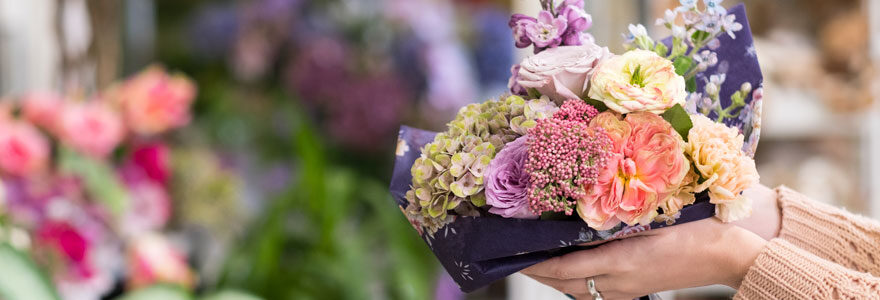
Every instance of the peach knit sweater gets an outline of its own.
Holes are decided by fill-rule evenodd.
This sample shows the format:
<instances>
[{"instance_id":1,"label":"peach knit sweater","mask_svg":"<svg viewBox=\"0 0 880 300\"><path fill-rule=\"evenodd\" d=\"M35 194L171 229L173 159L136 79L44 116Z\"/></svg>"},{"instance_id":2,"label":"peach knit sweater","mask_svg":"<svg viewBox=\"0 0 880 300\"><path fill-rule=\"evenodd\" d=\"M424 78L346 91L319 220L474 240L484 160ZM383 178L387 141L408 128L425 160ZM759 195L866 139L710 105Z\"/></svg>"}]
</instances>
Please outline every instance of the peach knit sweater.
<instances>
[{"instance_id":1,"label":"peach knit sweater","mask_svg":"<svg viewBox=\"0 0 880 300\"><path fill-rule=\"evenodd\" d=\"M778 238L771 240L759 255L745 276L734 299L880 299L880 223L812 200L786 187L780 187L776 189L782 214L782 227Z\"/></svg>"}]
</instances>

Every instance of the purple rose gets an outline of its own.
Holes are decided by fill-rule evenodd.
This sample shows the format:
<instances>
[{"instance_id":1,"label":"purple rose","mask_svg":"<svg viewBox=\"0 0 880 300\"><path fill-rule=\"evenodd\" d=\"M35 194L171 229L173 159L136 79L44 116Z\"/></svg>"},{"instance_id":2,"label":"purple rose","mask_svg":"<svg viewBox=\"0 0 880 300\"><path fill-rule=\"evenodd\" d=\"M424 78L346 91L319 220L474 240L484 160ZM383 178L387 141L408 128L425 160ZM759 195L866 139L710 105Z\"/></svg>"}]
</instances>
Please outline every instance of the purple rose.
<instances>
[{"instance_id":1,"label":"purple rose","mask_svg":"<svg viewBox=\"0 0 880 300\"><path fill-rule=\"evenodd\" d=\"M515 46L519 48L523 48L527 47L532 44L532 41L526 33L526 28L532 24L538 23L536 19L532 17L517 13L512 15L510 20L508 24L512 30L514 36Z\"/></svg>"},{"instance_id":2,"label":"purple rose","mask_svg":"<svg viewBox=\"0 0 880 300\"><path fill-rule=\"evenodd\" d=\"M490 163L484 175L486 202L491 207L488 212L507 218L537 218L535 214L531 213L527 197L527 189L529 182L529 174L523 169L528 157L528 147L526 143L527 136L522 136L507 144L495 157Z\"/></svg>"},{"instance_id":3,"label":"purple rose","mask_svg":"<svg viewBox=\"0 0 880 300\"><path fill-rule=\"evenodd\" d=\"M565 16L554 17L549 11L541 11L538 15L537 22L525 26L525 30L530 40L534 43L536 52L549 47L555 47L561 44L562 40L562 35L567 28L568 23Z\"/></svg>"}]
</instances>

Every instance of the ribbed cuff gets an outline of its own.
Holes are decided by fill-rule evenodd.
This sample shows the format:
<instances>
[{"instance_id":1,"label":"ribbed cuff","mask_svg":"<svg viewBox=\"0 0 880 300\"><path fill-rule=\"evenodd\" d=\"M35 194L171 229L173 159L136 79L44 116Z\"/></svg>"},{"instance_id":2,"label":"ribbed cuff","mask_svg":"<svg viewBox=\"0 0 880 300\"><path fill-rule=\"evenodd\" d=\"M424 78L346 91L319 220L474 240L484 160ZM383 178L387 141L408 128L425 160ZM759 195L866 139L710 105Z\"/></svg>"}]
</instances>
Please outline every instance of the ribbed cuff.
<instances>
[{"instance_id":1,"label":"ribbed cuff","mask_svg":"<svg viewBox=\"0 0 880 300\"><path fill-rule=\"evenodd\" d=\"M830 273L834 266L812 254L791 244L784 240L776 238L770 241L756 259L754 263L744 278L734 299L831 299L831 295L823 287L827 286L823 281L825 275Z\"/></svg>"},{"instance_id":2,"label":"ribbed cuff","mask_svg":"<svg viewBox=\"0 0 880 300\"><path fill-rule=\"evenodd\" d=\"M876 269L877 265L872 256L874 246L878 241L880 229L874 222L831 206L811 200L805 196L786 187L777 187L779 205L782 211L782 226L779 237L798 247L829 261L840 264L845 267L864 272Z\"/></svg>"}]
</instances>

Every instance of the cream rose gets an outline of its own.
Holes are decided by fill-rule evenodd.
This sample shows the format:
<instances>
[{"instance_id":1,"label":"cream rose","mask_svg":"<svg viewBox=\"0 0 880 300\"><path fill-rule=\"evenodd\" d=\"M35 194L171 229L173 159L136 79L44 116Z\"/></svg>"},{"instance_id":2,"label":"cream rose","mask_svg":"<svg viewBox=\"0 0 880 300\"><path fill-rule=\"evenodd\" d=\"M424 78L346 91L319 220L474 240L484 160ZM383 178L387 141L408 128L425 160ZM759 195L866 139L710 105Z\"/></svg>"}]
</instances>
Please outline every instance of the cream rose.
<instances>
[{"instance_id":1,"label":"cream rose","mask_svg":"<svg viewBox=\"0 0 880 300\"><path fill-rule=\"evenodd\" d=\"M591 42L585 42L579 46L562 46L545 50L522 61L518 72L517 81L525 89L533 88L542 94L547 96L558 104L570 99L583 99L587 92L591 75L596 66L603 60L612 55L606 47L600 47Z\"/></svg>"},{"instance_id":2,"label":"cream rose","mask_svg":"<svg viewBox=\"0 0 880 300\"><path fill-rule=\"evenodd\" d=\"M725 222L735 221L747 217L751 214L750 200L741 194L746 188L758 183L759 177L753 160L742 151L743 137L737 130L711 120L703 115L691 115L693 126L688 135L688 141L685 151L691 158L697 171L705 180L695 187L695 192L701 192L707 190L710 197L710 202L716 204L716 217Z\"/></svg>"},{"instance_id":3,"label":"cream rose","mask_svg":"<svg viewBox=\"0 0 880 300\"><path fill-rule=\"evenodd\" d=\"M685 105L686 94L684 78L676 73L672 62L651 51L641 50L632 50L621 55L610 58L602 62L593 73L591 80L591 86L588 94L590 98L602 101L609 109L623 114L640 111L646 111L659 114L676 104Z\"/></svg>"}]
</instances>

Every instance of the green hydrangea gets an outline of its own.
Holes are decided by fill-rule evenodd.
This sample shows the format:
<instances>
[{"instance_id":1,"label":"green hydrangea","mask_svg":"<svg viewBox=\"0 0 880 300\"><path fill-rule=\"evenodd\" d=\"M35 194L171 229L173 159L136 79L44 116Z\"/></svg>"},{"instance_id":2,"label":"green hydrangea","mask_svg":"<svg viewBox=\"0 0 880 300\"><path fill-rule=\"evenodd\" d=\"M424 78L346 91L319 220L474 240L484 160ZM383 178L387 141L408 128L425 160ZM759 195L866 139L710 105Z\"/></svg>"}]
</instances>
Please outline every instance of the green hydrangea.
<instances>
[{"instance_id":1,"label":"green hydrangea","mask_svg":"<svg viewBox=\"0 0 880 300\"><path fill-rule=\"evenodd\" d=\"M406 196L411 206L408 210L418 210L425 219L438 220L450 220L447 216L448 210L454 210L460 215L479 215L477 207L484 206L486 202L483 190L483 175L493 157L506 144L527 133L528 129L535 127L537 119L546 118L552 115L557 107L548 99L525 100L518 96L510 96L500 100L490 100L483 103L466 105L460 109L455 119L448 124L448 131L437 134L433 142L426 144L421 150L421 155L412 166L412 185ZM432 226L434 230L443 226Z\"/></svg>"}]
</instances>

